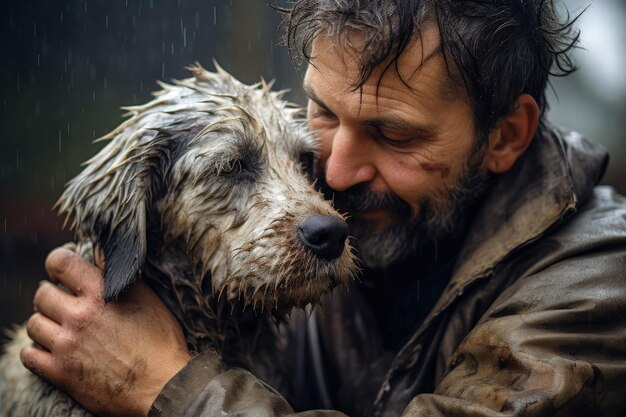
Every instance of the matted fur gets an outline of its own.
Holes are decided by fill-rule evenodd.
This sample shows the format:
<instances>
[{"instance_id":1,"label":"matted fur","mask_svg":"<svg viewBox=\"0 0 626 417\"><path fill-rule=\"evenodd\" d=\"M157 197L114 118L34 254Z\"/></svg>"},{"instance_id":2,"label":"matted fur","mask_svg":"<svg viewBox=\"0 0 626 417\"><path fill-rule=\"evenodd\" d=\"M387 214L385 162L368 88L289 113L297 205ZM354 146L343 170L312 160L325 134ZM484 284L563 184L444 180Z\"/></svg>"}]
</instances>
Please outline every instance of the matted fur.
<instances>
[{"instance_id":1,"label":"matted fur","mask_svg":"<svg viewBox=\"0 0 626 417\"><path fill-rule=\"evenodd\" d=\"M281 99L282 93L270 91L270 84L243 85L217 66L217 73L210 73L198 65L190 67L193 77L170 84L161 83L162 90L147 104L127 108L131 117L103 138L112 140L86 164L86 168L69 183L57 206L66 214L76 234L79 252L89 258L92 244L102 249L106 259L104 296L107 301L114 300L138 278L147 280L180 321L191 351L217 349L228 364L246 367L266 380L280 382L281 366L274 362L274 352L278 350L275 319L292 307L315 302L337 284L346 283L355 273L353 254L346 240L343 253L333 260L319 257L301 243L297 233L300 223L312 215L332 216L343 219L313 187L307 175L317 144L306 130L301 111ZM23 327L17 331L0 361L0 416L83 416L89 414L57 389L25 370L19 359L19 350L30 342Z\"/></svg>"}]
</instances>

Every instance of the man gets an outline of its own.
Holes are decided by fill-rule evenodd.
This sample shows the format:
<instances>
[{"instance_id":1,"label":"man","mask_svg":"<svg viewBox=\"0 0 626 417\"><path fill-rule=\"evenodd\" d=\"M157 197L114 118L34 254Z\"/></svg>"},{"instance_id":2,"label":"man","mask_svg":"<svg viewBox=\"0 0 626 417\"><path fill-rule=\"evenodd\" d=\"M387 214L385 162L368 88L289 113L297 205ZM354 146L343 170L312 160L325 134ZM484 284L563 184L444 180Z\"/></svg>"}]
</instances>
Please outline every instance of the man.
<instances>
[{"instance_id":1,"label":"man","mask_svg":"<svg viewBox=\"0 0 626 417\"><path fill-rule=\"evenodd\" d=\"M558 24L551 1L379 1L299 0L288 16L288 40L309 62L304 81L311 130L321 139L320 184L351 217L351 231L364 266L363 278L348 292L339 291L309 319L292 319L295 391L288 399L300 409L333 408L352 415L469 416L624 415L626 408L626 200L607 188L596 187L607 163L605 154L576 134L556 131L545 120L545 88L551 66L567 73L573 69L566 53L575 42L568 23ZM47 259L48 274L74 291L73 297L48 284L41 287L34 298L38 312L29 320L29 335L45 349L34 347L22 351L24 364L66 390L88 408L101 415L293 415L289 401L247 372L224 367L212 353L190 357L176 322L150 290L140 284L127 295L134 301L103 305L97 270L66 250L56 250ZM340 411L306 411L302 415L340 415Z\"/></svg>"}]
</instances>

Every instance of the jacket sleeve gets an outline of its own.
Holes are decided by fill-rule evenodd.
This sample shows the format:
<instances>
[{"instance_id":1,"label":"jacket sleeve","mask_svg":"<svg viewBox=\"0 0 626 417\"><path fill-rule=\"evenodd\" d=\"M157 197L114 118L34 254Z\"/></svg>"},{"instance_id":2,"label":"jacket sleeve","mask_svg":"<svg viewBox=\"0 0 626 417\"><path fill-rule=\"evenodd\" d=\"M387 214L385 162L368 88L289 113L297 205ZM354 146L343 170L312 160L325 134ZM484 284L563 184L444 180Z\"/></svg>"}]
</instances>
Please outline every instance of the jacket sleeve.
<instances>
[{"instance_id":1,"label":"jacket sleeve","mask_svg":"<svg viewBox=\"0 0 626 417\"><path fill-rule=\"evenodd\" d=\"M580 256L568 257L520 279L502 293L461 344L453 356L447 372L433 394L415 396L406 409L403 416L498 416L626 416L626 252L624 242L617 239Z\"/></svg>"},{"instance_id":2,"label":"jacket sleeve","mask_svg":"<svg viewBox=\"0 0 626 417\"><path fill-rule=\"evenodd\" d=\"M179 416L194 417L208 417L229 415L263 417L273 416L278 417L296 416L301 417L340 417L345 415L339 412L328 410L320 410L295 413L286 400L271 387L247 371L239 368L226 369L221 364L219 356L214 352L209 351L196 356L167 383L154 402L149 413L149 417L175 417Z\"/></svg>"}]
</instances>

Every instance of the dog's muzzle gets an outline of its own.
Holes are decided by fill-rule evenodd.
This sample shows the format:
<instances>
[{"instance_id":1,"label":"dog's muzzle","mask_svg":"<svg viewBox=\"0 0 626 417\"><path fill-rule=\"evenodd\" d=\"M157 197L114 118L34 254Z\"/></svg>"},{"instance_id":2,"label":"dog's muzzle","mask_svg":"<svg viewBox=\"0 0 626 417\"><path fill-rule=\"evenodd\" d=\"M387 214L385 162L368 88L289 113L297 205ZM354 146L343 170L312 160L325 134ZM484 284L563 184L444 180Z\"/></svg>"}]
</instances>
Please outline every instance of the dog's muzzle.
<instances>
[{"instance_id":1,"label":"dog's muzzle","mask_svg":"<svg viewBox=\"0 0 626 417\"><path fill-rule=\"evenodd\" d=\"M345 247L345 242L348 237L348 225L343 219L333 216L321 215L315 214L305 219L298 227L298 236L302 243L318 257L328 260L336 259L342 254Z\"/></svg>"}]
</instances>

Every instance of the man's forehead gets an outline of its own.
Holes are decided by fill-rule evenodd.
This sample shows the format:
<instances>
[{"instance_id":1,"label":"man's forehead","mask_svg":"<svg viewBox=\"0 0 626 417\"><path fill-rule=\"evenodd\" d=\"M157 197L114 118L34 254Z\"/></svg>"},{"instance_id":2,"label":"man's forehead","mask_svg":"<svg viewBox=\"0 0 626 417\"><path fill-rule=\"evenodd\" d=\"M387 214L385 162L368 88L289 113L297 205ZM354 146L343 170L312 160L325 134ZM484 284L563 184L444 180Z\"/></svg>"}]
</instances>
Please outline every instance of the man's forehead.
<instances>
[{"instance_id":1,"label":"man's forehead","mask_svg":"<svg viewBox=\"0 0 626 417\"><path fill-rule=\"evenodd\" d=\"M451 78L450 74L455 73L454 64L446 61L442 49L438 30L435 24L427 24L407 46L396 60L391 56L373 69L366 83L373 82L377 86L382 85L387 81L400 81L406 88L410 88L419 94L427 83L431 86L434 82L442 99L449 101L455 100L464 93L457 82ZM364 38L354 31L349 35L342 37L336 35L318 37L313 43L311 58L305 79L305 84L313 85L309 72L314 70L322 77L329 72L340 74L345 80L346 87L344 92L337 91L336 94L352 92L358 84L364 54L368 54L367 48L373 48L377 46L364 43Z\"/></svg>"}]
</instances>

